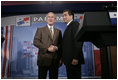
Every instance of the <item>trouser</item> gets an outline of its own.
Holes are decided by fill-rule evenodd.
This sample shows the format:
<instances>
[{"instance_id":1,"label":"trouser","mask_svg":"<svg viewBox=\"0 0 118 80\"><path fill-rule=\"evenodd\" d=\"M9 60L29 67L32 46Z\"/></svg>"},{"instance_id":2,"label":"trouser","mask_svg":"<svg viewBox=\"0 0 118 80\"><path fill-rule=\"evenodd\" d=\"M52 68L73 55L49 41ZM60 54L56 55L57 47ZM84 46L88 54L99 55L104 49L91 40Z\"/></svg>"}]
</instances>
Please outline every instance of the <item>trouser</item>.
<instances>
[{"instance_id":1,"label":"trouser","mask_svg":"<svg viewBox=\"0 0 118 80\"><path fill-rule=\"evenodd\" d=\"M70 79L81 79L81 64L77 64L79 65L66 65L67 78Z\"/></svg>"},{"instance_id":2,"label":"trouser","mask_svg":"<svg viewBox=\"0 0 118 80\"><path fill-rule=\"evenodd\" d=\"M46 79L48 70L49 70L49 78L52 79L57 79L58 77L58 66L52 65L50 66L38 66L38 78L41 79Z\"/></svg>"}]
</instances>

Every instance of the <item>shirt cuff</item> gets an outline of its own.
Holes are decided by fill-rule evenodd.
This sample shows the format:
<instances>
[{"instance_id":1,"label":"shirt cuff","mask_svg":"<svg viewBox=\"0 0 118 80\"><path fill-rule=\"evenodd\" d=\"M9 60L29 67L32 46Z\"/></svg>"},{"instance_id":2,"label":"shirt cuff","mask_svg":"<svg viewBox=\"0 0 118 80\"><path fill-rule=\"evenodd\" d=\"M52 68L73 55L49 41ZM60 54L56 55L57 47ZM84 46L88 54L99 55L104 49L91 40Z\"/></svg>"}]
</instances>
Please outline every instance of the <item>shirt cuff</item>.
<instances>
[{"instance_id":1,"label":"shirt cuff","mask_svg":"<svg viewBox=\"0 0 118 80\"><path fill-rule=\"evenodd\" d=\"M55 46L56 50L58 50L58 48L59 47Z\"/></svg>"}]
</instances>

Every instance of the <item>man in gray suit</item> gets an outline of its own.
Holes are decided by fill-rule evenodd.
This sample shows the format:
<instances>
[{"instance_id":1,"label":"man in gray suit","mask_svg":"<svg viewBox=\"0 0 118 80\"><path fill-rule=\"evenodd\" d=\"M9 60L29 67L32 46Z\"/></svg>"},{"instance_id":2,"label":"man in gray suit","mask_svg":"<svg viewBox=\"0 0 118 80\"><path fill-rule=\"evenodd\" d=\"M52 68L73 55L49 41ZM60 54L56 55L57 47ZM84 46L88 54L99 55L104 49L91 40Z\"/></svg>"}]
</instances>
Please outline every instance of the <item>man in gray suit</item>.
<instances>
[{"instance_id":1,"label":"man in gray suit","mask_svg":"<svg viewBox=\"0 0 118 80\"><path fill-rule=\"evenodd\" d=\"M33 42L36 47L39 48L38 57L37 56L38 72L38 78L41 79L45 79L47 74L48 69L49 71L49 77L50 79L54 79L58 78L58 69L60 64L62 64L61 57L61 52L60 45L62 41L62 35L61 31L54 27L54 25L53 25L56 20L56 17L54 13L53 12L49 12L46 17L46 19L47 25L43 27L37 29L34 39L34 41Z\"/></svg>"}]
</instances>

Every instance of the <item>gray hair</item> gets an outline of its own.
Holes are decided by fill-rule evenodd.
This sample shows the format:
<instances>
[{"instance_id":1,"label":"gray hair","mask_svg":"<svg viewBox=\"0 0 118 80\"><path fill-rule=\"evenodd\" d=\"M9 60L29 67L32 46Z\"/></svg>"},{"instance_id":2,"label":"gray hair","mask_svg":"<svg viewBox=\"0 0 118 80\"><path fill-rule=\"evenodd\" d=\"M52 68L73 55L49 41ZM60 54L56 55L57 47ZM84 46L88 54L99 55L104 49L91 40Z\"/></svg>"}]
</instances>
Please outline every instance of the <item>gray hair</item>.
<instances>
[{"instance_id":1,"label":"gray hair","mask_svg":"<svg viewBox=\"0 0 118 80\"><path fill-rule=\"evenodd\" d=\"M56 17L55 13L51 12L48 12L46 16L47 19L48 14L51 14L49 13L54 14L55 20L56 18Z\"/></svg>"}]
</instances>

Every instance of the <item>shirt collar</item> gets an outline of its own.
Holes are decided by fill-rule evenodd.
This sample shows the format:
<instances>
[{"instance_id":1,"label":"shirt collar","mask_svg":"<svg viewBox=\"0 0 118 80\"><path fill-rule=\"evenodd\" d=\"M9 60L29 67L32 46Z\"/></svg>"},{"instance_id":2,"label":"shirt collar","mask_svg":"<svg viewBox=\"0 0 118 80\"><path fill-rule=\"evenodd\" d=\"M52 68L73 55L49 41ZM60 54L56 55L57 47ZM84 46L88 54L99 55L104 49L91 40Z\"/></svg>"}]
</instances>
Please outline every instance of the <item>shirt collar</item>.
<instances>
[{"instance_id":1,"label":"shirt collar","mask_svg":"<svg viewBox=\"0 0 118 80\"><path fill-rule=\"evenodd\" d=\"M68 22L67 25L68 26L73 20L72 20Z\"/></svg>"},{"instance_id":2,"label":"shirt collar","mask_svg":"<svg viewBox=\"0 0 118 80\"><path fill-rule=\"evenodd\" d=\"M47 25L50 30L50 28L51 26L48 24ZM53 25L52 28L53 30Z\"/></svg>"}]
</instances>

